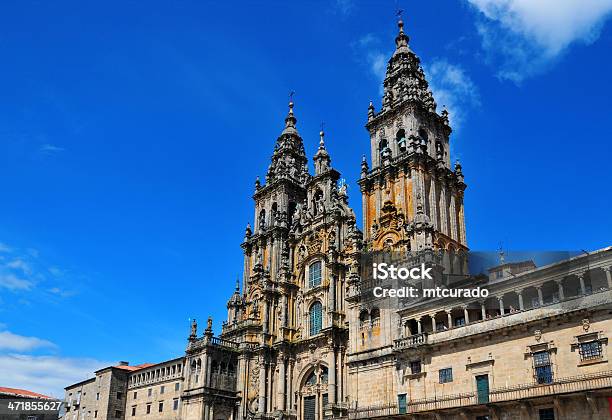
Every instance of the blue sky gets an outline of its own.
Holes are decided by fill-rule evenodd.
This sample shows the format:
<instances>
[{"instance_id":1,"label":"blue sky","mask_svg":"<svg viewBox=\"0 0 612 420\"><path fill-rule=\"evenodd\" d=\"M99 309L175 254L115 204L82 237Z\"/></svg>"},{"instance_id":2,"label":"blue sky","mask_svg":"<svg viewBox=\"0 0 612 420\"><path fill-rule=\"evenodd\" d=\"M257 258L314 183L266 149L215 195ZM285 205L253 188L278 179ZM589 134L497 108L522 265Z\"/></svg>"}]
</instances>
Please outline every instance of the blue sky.
<instances>
[{"instance_id":1,"label":"blue sky","mask_svg":"<svg viewBox=\"0 0 612 420\"><path fill-rule=\"evenodd\" d=\"M155 362L183 353L190 317L214 316L216 329L226 314L225 305L242 267L241 243L245 226L253 217L251 197L255 175L264 175L287 109L288 92L295 91L296 115L309 157L316 151L320 122L325 121L326 141L334 165L348 182L351 203L360 218L360 195L356 183L361 155L369 150L365 124L369 99L379 107L381 82L395 35L394 1L333 0L301 2L70 2L5 2L0 9L0 169L4 197L0 209L0 384L56 394L68 383L85 378L95 368L114 361ZM400 2L413 49L420 55L439 105L448 105L453 123L452 154L461 159L468 186L465 199L468 240L471 249L525 249L552 250L597 249L611 244L612 232L610 181L612 68L610 15L612 0L452 0L433 2Z\"/></svg>"}]
</instances>

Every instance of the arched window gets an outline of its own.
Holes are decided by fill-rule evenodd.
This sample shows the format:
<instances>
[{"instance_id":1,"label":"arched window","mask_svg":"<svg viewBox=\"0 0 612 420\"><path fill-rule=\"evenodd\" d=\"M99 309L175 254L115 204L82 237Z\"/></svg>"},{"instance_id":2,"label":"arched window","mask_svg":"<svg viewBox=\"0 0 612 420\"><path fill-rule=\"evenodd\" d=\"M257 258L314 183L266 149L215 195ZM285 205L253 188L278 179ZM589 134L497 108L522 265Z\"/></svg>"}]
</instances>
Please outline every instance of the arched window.
<instances>
[{"instance_id":1,"label":"arched window","mask_svg":"<svg viewBox=\"0 0 612 420\"><path fill-rule=\"evenodd\" d=\"M270 225L273 226L276 224L276 220L278 216L277 211L278 213L277 206L277 202L273 203L271 210Z\"/></svg>"},{"instance_id":2,"label":"arched window","mask_svg":"<svg viewBox=\"0 0 612 420\"><path fill-rule=\"evenodd\" d=\"M262 209L259 214L259 229L261 230L265 229L266 223L266 214L265 209Z\"/></svg>"},{"instance_id":3,"label":"arched window","mask_svg":"<svg viewBox=\"0 0 612 420\"><path fill-rule=\"evenodd\" d=\"M321 366L321 378L320 382L323 384L327 384L328 382L328 368L324 366Z\"/></svg>"},{"instance_id":4,"label":"arched window","mask_svg":"<svg viewBox=\"0 0 612 420\"><path fill-rule=\"evenodd\" d=\"M321 285L322 275L321 271L322 267L321 261L316 261L310 264L308 271L309 277L309 287L312 288Z\"/></svg>"},{"instance_id":5,"label":"arched window","mask_svg":"<svg viewBox=\"0 0 612 420\"><path fill-rule=\"evenodd\" d=\"M405 131L404 129L400 129L397 133L396 135L396 139L400 152L404 152L406 149L406 140Z\"/></svg>"},{"instance_id":6,"label":"arched window","mask_svg":"<svg viewBox=\"0 0 612 420\"><path fill-rule=\"evenodd\" d=\"M371 319L371 325L374 326L379 325L380 323L380 312L379 308L373 308L370 315Z\"/></svg>"},{"instance_id":7,"label":"arched window","mask_svg":"<svg viewBox=\"0 0 612 420\"><path fill-rule=\"evenodd\" d=\"M310 335L312 336L316 335L321 332L322 326L322 307L321 303L317 301L311 306L309 316L310 314Z\"/></svg>"},{"instance_id":8,"label":"arched window","mask_svg":"<svg viewBox=\"0 0 612 420\"><path fill-rule=\"evenodd\" d=\"M383 153L388 147L388 141L384 138L380 140L379 145L379 153L381 156L381 158Z\"/></svg>"},{"instance_id":9,"label":"arched window","mask_svg":"<svg viewBox=\"0 0 612 420\"><path fill-rule=\"evenodd\" d=\"M359 321L360 319L360 327L367 327L369 315L367 310L362 310L360 314Z\"/></svg>"},{"instance_id":10,"label":"arched window","mask_svg":"<svg viewBox=\"0 0 612 420\"><path fill-rule=\"evenodd\" d=\"M419 136L426 144L428 140L428 135L426 130L421 128L418 132Z\"/></svg>"},{"instance_id":11,"label":"arched window","mask_svg":"<svg viewBox=\"0 0 612 420\"><path fill-rule=\"evenodd\" d=\"M316 385L317 381L316 374L314 370L307 378L305 384L308 385Z\"/></svg>"}]
</instances>

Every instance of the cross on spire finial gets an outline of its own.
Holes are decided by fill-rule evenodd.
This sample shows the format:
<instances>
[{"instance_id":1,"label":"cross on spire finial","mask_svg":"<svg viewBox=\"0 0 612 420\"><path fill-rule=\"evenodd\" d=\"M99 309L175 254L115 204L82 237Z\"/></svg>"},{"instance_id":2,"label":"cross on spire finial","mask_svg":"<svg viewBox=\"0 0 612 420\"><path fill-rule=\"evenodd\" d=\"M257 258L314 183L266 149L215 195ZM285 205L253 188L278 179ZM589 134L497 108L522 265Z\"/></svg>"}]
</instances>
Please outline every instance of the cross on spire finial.
<instances>
[{"instance_id":1,"label":"cross on spire finial","mask_svg":"<svg viewBox=\"0 0 612 420\"><path fill-rule=\"evenodd\" d=\"M325 123L323 122L321 122L320 139L320 148L324 148L324 127Z\"/></svg>"},{"instance_id":2,"label":"cross on spire finial","mask_svg":"<svg viewBox=\"0 0 612 420\"><path fill-rule=\"evenodd\" d=\"M291 90L293 91L290 91L289 96L289 101L292 102L293 102L293 98L295 94L295 91Z\"/></svg>"}]
</instances>

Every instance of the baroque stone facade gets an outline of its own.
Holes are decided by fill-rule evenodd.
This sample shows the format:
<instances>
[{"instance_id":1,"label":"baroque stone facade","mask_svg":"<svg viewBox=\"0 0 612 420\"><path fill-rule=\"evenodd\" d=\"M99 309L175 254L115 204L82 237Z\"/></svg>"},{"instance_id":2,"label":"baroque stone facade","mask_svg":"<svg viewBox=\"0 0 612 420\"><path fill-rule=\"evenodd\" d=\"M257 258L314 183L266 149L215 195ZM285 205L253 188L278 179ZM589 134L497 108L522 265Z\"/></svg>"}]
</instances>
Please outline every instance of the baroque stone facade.
<instances>
[{"instance_id":1,"label":"baroque stone facade","mask_svg":"<svg viewBox=\"0 0 612 420\"><path fill-rule=\"evenodd\" d=\"M371 168L364 155L359 183L362 195L363 233L358 227L339 173L332 167L322 130L311 175L292 102L283 129L277 139L264 183L256 179L254 219L245 229L243 274L227 304L228 315L219 338L213 336L211 319L201 337L194 320L184 356L155 365L115 366L96 372L95 378L66 388L67 420L87 418L183 419L187 420L372 418L473 419L588 419L609 417L612 376L608 358L612 294L612 247L539 268L530 262L500 264L486 277L469 277L463 195L466 188L460 163L451 164L449 140L451 132L447 111L438 112L423 71L400 21L395 51L387 66L382 107L378 113L370 103L366 127L370 135ZM447 288L464 283L486 287L491 293L486 299L441 298L392 307L376 300L364 299L362 268L365 253L386 251L435 266L442 278L431 285Z\"/></svg>"}]
</instances>

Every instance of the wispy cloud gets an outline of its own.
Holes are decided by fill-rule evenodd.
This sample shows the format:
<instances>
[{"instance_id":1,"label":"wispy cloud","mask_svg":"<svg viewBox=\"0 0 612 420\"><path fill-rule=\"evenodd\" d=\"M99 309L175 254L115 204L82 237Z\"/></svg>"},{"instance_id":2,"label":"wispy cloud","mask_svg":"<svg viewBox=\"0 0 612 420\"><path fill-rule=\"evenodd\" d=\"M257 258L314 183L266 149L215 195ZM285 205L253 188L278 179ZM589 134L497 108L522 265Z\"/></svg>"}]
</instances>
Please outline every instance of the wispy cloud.
<instances>
[{"instance_id":1,"label":"wispy cloud","mask_svg":"<svg viewBox=\"0 0 612 420\"><path fill-rule=\"evenodd\" d=\"M382 44L379 38L375 35L370 33L363 36L352 44L352 48L357 58L357 60L367 67L370 73L375 77L379 87L379 94L383 94L383 86L382 84L386 74L386 68L389 57L390 58L392 50L386 51L382 48Z\"/></svg>"},{"instance_id":2,"label":"wispy cloud","mask_svg":"<svg viewBox=\"0 0 612 420\"><path fill-rule=\"evenodd\" d=\"M21 354L0 354L0 370L2 374L3 385L16 388L26 389L59 398L63 398L63 388L68 385L92 377L94 372L99 369L114 364L107 362L84 358L69 358L46 355L42 356L37 356Z\"/></svg>"},{"instance_id":3,"label":"wispy cloud","mask_svg":"<svg viewBox=\"0 0 612 420\"><path fill-rule=\"evenodd\" d=\"M0 331L0 350L5 351L12 351L27 352L39 348L56 347L52 342L35 337L28 337L14 334L9 331Z\"/></svg>"},{"instance_id":4,"label":"wispy cloud","mask_svg":"<svg viewBox=\"0 0 612 420\"><path fill-rule=\"evenodd\" d=\"M335 0L334 2L334 6L335 10L343 16L347 16L351 13L355 6L354 0Z\"/></svg>"},{"instance_id":5,"label":"wispy cloud","mask_svg":"<svg viewBox=\"0 0 612 420\"><path fill-rule=\"evenodd\" d=\"M431 89L439 108L445 106L449 112L449 117L452 125L455 130L459 129L462 123L465 119L469 111L480 106L480 98L479 91L476 85L469 76L466 70L461 66L457 64L453 64L443 58L438 58L425 65L425 72L430 84Z\"/></svg>"},{"instance_id":6,"label":"wispy cloud","mask_svg":"<svg viewBox=\"0 0 612 420\"><path fill-rule=\"evenodd\" d=\"M0 268L0 288L4 288L13 291L20 290L24 290L26 291L32 289L34 282L24 278L20 277L13 273L2 273L2 268Z\"/></svg>"},{"instance_id":7,"label":"wispy cloud","mask_svg":"<svg viewBox=\"0 0 612 420\"><path fill-rule=\"evenodd\" d=\"M39 148L39 152L46 155L50 155L62 152L66 149L63 148L52 144L44 144Z\"/></svg>"},{"instance_id":8,"label":"wispy cloud","mask_svg":"<svg viewBox=\"0 0 612 420\"><path fill-rule=\"evenodd\" d=\"M598 39L603 25L612 14L612 0L472 0L467 0L480 14L477 27L488 61L497 68L498 77L519 83L527 78L545 71L574 43L590 44Z\"/></svg>"}]
</instances>

